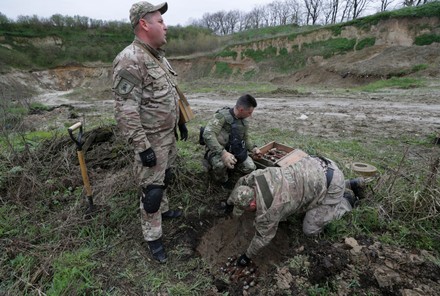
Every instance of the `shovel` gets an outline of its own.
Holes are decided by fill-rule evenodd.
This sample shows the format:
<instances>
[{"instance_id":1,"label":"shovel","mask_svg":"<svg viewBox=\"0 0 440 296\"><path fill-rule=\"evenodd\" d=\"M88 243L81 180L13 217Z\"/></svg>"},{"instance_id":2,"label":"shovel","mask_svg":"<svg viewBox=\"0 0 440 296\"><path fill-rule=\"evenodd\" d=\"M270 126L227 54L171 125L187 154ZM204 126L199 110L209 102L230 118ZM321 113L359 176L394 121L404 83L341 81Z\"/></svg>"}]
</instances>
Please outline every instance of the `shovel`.
<instances>
[{"instance_id":1,"label":"shovel","mask_svg":"<svg viewBox=\"0 0 440 296\"><path fill-rule=\"evenodd\" d=\"M77 153L79 161L81 172L82 177L85 189L88 202L88 206L86 210L86 215L87 215L94 211L95 207L93 203L93 198L92 191L88 176L87 171L84 155L82 148L83 144L82 140L83 130L81 122L78 122L67 129L71 138L76 144L77 148ZM79 130L77 138L75 138L73 132L79 128Z\"/></svg>"}]
</instances>

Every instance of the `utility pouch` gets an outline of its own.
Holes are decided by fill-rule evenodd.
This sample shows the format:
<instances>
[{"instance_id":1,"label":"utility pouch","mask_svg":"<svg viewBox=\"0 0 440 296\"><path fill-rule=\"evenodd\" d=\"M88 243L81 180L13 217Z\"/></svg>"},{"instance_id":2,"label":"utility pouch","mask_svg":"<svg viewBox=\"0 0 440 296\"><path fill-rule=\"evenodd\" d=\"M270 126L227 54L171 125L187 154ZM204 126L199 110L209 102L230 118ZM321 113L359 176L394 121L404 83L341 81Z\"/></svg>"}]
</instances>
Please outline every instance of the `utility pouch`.
<instances>
[{"instance_id":1,"label":"utility pouch","mask_svg":"<svg viewBox=\"0 0 440 296\"><path fill-rule=\"evenodd\" d=\"M232 128L231 133L229 139L228 148L230 149L226 149L231 153L232 153L237 160L237 163L241 163L245 161L248 156L245 143L238 134L236 123L235 121L232 125Z\"/></svg>"}]
</instances>

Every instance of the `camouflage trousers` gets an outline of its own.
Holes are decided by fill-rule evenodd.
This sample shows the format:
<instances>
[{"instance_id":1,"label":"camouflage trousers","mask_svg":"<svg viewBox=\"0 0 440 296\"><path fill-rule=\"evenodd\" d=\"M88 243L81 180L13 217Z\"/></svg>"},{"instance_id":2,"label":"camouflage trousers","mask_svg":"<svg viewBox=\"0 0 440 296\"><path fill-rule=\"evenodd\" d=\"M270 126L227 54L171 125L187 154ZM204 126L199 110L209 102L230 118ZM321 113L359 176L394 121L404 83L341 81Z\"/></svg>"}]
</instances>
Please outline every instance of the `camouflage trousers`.
<instances>
[{"instance_id":1,"label":"camouflage trousers","mask_svg":"<svg viewBox=\"0 0 440 296\"><path fill-rule=\"evenodd\" d=\"M149 185L164 185L165 174L165 170L171 168L175 161L177 156L177 151L174 133L172 139L168 139L167 144L163 144L160 140L156 142L150 138L150 143L156 155L157 161L156 166L150 168L142 166L140 159L137 154L136 161L135 170L138 177L141 189ZM142 198L141 193L139 198L141 217L141 223L143 236L146 241L153 241L159 239L162 235L162 218L161 214L169 210L169 204L165 188L159 210L155 213L147 213L144 209L141 199Z\"/></svg>"},{"instance_id":2,"label":"camouflage trousers","mask_svg":"<svg viewBox=\"0 0 440 296\"><path fill-rule=\"evenodd\" d=\"M228 168L224 164L221 158L221 154L213 153L208 153L207 158L209 163L211 174L215 181L221 183L228 181ZM248 174L255 170L256 170L256 166L252 159L248 156L243 162L235 166L234 170L237 170L244 175Z\"/></svg>"},{"instance_id":3,"label":"camouflage trousers","mask_svg":"<svg viewBox=\"0 0 440 296\"><path fill-rule=\"evenodd\" d=\"M342 172L333 161L330 161L330 168L334 169L333 177L326 194L323 200L315 207L308 210L303 221L303 232L307 235L315 235L321 232L325 226L332 221L340 218L347 212L353 210L350 204L343 196L345 189L345 180Z\"/></svg>"}]
</instances>

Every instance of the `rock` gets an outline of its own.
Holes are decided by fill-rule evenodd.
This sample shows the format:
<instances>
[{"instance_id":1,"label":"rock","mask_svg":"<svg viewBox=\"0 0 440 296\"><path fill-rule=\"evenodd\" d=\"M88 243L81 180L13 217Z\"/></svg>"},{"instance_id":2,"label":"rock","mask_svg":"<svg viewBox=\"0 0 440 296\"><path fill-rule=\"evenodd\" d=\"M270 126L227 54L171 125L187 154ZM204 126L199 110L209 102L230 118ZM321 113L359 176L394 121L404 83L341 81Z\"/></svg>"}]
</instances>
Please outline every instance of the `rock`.
<instances>
[{"instance_id":1,"label":"rock","mask_svg":"<svg viewBox=\"0 0 440 296\"><path fill-rule=\"evenodd\" d=\"M410 289L403 289L402 294L400 295L405 296L424 296L425 294L421 289L417 289L417 288L412 290Z\"/></svg>"},{"instance_id":2,"label":"rock","mask_svg":"<svg viewBox=\"0 0 440 296\"><path fill-rule=\"evenodd\" d=\"M350 248L351 248L350 253L351 251L351 254L355 255L361 252L362 246L359 245L356 239L349 237L351 238L345 238L345 245Z\"/></svg>"},{"instance_id":3,"label":"rock","mask_svg":"<svg viewBox=\"0 0 440 296\"><path fill-rule=\"evenodd\" d=\"M289 272L288 267L283 267L279 269L276 275L277 284L276 284L279 289L285 290L290 289L290 285L293 281L293 277L291 273Z\"/></svg>"},{"instance_id":4,"label":"rock","mask_svg":"<svg viewBox=\"0 0 440 296\"><path fill-rule=\"evenodd\" d=\"M389 268L385 266L383 266L375 269L374 274L374 276L378 283L381 288L385 287L389 287L401 282L401 279L400 274Z\"/></svg>"}]
</instances>

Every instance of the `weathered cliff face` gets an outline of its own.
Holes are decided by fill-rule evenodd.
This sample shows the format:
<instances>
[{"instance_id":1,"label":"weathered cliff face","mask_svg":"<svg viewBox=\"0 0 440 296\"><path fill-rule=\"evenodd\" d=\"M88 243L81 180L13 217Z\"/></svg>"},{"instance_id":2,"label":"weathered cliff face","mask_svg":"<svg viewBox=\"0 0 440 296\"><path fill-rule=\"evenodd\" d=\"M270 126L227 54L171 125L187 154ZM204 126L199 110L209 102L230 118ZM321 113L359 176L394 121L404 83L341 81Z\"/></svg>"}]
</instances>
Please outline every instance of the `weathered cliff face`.
<instances>
[{"instance_id":1,"label":"weathered cliff face","mask_svg":"<svg viewBox=\"0 0 440 296\"><path fill-rule=\"evenodd\" d=\"M36 47L54 47L52 46L60 47L64 44L61 38L56 36L49 36L44 38L36 37L12 37L13 43L16 45L27 44L31 44Z\"/></svg>"},{"instance_id":2,"label":"weathered cliff face","mask_svg":"<svg viewBox=\"0 0 440 296\"><path fill-rule=\"evenodd\" d=\"M395 75L399 76L411 74L415 68L427 66L420 74L435 77L440 75L440 44L434 43L430 45L422 46L414 45L416 37L427 34L440 35L440 17L425 17L423 18L405 18L384 20L366 29L353 26L345 26L337 33L333 30L325 28L294 36L274 38L241 44L227 48L236 54L236 58L228 57L218 57L210 61L211 65L210 73L214 73L216 69L216 63L226 63L232 72L231 79L236 79L235 74L253 71L258 74L254 78L269 80L273 82L298 83L328 83L332 85L338 84L337 80L344 79L343 84L350 83L365 83L374 79L385 78ZM257 63L246 54L248 50L264 52L269 49L277 56L283 51L288 53L306 51L305 45L336 38L342 38L355 41L355 49L360 41L368 39L374 40L374 45L359 50L355 50L344 54L339 54L329 58L304 54L307 58L305 62L305 67L292 73L283 75L276 71L261 70L262 64ZM173 60L173 64L177 69L179 73L192 73L191 65L206 63L206 58L202 59L182 60ZM346 79L349 75L356 80Z\"/></svg>"},{"instance_id":3,"label":"weathered cliff face","mask_svg":"<svg viewBox=\"0 0 440 296\"><path fill-rule=\"evenodd\" d=\"M89 87L91 88L106 85L110 87L111 73L111 66L109 65L100 64L100 65L89 66L75 65L60 67L43 71L39 71L31 72L32 75L38 83L41 88L58 90L63 91L79 87Z\"/></svg>"},{"instance_id":4,"label":"weathered cliff face","mask_svg":"<svg viewBox=\"0 0 440 296\"><path fill-rule=\"evenodd\" d=\"M101 64L97 65L69 65L41 71L16 71L0 75L0 88L5 94L12 93L16 93L20 90L24 92L28 91L39 92L47 90L65 91L80 87L94 89L101 89L106 87L110 88L111 72L111 65Z\"/></svg>"},{"instance_id":5,"label":"weathered cliff face","mask_svg":"<svg viewBox=\"0 0 440 296\"><path fill-rule=\"evenodd\" d=\"M279 54L280 50L285 49L290 53L297 48L300 52L304 44L308 44L321 41L325 41L334 38L339 38L354 39L358 42L367 38L375 38L375 45L396 46L413 46L416 37L425 34L439 34L440 30L440 17L412 18L392 19L379 21L377 25L371 26L368 30L352 26L344 26L339 34L335 34L331 29L320 29L309 33L297 35L295 38L289 37L280 37L247 43L231 47L230 50L237 52L236 62L246 58L245 50L249 49L262 51L270 47L276 48L276 53Z\"/></svg>"}]
</instances>

